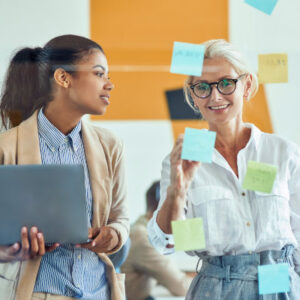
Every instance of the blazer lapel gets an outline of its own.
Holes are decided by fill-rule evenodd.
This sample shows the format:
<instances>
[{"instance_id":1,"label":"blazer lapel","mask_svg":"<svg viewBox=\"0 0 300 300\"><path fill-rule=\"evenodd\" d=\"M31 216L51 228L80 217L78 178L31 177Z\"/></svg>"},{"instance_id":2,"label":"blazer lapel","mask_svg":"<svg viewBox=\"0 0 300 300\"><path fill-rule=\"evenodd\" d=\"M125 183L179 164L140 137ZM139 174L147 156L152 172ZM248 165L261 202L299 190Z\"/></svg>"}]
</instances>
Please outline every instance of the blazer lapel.
<instances>
[{"instance_id":1,"label":"blazer lapel","mask_svg":"<svg viewBox=\"0 0 300 300\"><path fill-rule=\"evenodd\" d=\"M37 117L38 111L36 111L30 118L23 122L18 126L17 159L17 164L41 164L41 156L40 151L38 134Z\"/></svg>"},{"instance_id":2,"label":"blazer lapel","mask_svg":"<svg viewBox=\"0 0 300 300\"><path fill-rule=\"evenodd\" d=\"M27 164L41 164L41 157L39 143L37 121L37 117L38 111L36 111L30 118L20 124L18 127L16 163L20 165ZM31 299L32 291L34 287L35 279L39 269L40 260L41 258L36 259L27 261L21 263L21 275L16 294L16 299L19 300L27 299Z\"/></svg>"},{"instance_id":3,"label":"blazer lapel","mask_svg":"<svg viewBox=\"0 0 300 300\"><path fill-rule=\"evenodd\" d=\"M87 163L92 191L93 199L93 220L92 225L98 227L107 221L108 216L108 212L110 208L109 202L109 187L107 186L109 183L108 177L109 173L107 162L103 147L99 136L94 128L90 125L84 121L82 121L82 133Z\"/></svg>"}]
</instances>

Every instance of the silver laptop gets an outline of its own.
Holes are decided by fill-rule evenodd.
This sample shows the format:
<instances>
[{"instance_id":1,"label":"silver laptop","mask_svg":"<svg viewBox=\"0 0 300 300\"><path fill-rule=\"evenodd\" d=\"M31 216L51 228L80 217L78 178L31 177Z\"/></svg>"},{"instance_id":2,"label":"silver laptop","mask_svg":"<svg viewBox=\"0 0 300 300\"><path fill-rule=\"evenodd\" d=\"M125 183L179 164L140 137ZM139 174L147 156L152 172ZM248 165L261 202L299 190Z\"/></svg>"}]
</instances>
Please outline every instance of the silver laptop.
<instances>
[{"instance_id":1,"label":"silver laptop","mask_svg":"<svg viewBox=\"0 0 300 300\"><path fill-rule=\"evenodd\" d=\"M7 245L12 244L21 240L20 231L22 226L32 227L37 226L39 231L43 232L46 243L56 242L63 243L82 243L87 241L88 237L88 222L86 204L86 197L84 181L84 170L82 165L10 165L6 166L0 166L0 245Z\"/></svg>"}]
</instances>

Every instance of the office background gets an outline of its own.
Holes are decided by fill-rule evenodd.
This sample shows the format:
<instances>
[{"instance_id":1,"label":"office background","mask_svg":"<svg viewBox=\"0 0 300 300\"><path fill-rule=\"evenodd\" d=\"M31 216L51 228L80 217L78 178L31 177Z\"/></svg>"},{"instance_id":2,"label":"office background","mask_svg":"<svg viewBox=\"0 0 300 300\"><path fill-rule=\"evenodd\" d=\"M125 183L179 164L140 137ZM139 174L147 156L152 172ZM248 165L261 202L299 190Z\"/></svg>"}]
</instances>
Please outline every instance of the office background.
<instances>
[{"instance_id":1,"label":"office background","mask_svg":"<svg viewBox=\"0 0 300 300\"><path fill-rule=\"evenodd\" d=\"M173 42L177 41L199 43L209 39L224 38L234 43L245 56L254 71L258 70L257 55L265 53L288 53L289 83L260 85L260 90L257 96L245 105L245 120L253 122L264 131L276 133L300 144L299 124L300 98L299 91L300 47L300 25L299 20L300 4L298 0L279 0L273 14L269 16L245 4L243 0L216 0L212 1L198 0L155 0L151 1L139 0L53 0L49 1L33 0L0 0L0 83L2 87L6 68L14 50L27 46L41 46L53 37L63 34L76 34L90 37L102 45L107 56L111 72L110 76L115 86L106 115L102 117L85 117L96 124L110 129L124 140L126 152L130 217L132 223L145 209L145 192L149 185L160 176L161 161L171 150L175 137L184 130L185 126L201 128L206 126L205 122L197 120L192 111L174 116L172 108L176 110L179 100L171 95L179 97L185 76L169 73Z\"/></svg>"}]
</instances>

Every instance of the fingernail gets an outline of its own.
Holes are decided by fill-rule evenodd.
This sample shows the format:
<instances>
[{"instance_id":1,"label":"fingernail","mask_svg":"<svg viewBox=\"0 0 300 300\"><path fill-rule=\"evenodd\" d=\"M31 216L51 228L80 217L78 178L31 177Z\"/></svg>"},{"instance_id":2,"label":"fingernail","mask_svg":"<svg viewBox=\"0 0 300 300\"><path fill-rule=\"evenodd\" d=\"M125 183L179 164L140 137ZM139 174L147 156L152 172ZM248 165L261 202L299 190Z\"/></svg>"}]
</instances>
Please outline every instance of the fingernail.
<instances>
[{"instance_id":1,"label":"fingernail","mask_svg":"<svg viewBox=\"0 0 300 300\"><path fill-rule=\"evenodd\" d=\"M16 242L13 246L14 249L17 250L19 249L19 244L17 243Z\"/></svg>"},{"instance_id":2,"label":"fingernail","mask_svg":"<svg viewBox=\"0 0 300 300\"><path fill-rule=\"evenodd\" d=\"M37 236L40 240L42 237L42 233L38 233Z\"/></svg>"},{"instance_id":3,"label":"fingernail","mask_svg":"<svg viewBox=\"0 0 300 300\"><path fill-rule=\"evenodd\" d=\"M92 242L92 247L95 247L96 243L94 242Z\"/></svg>"}]
</instances>

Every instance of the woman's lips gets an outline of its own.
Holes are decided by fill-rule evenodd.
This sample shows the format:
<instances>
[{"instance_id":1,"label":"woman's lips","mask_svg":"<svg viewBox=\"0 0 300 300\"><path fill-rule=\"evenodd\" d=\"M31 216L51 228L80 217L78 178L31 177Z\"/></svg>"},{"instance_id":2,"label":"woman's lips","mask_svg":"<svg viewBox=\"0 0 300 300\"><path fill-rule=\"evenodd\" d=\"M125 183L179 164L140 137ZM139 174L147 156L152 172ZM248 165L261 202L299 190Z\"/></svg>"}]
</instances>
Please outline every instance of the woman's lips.
<instances>
[{"instance_id":1,"label":"woman's lips","mask_svg":"<svg viewBox=\"0 0 300 300\"><path fill-rule=\"evenodd\" d=\"M102 100L107 104L111 103L109 101L109 96L103 96L105 95L101 96L100 97L101 101Z\"/></svg>"},{"instance_id":2,"label":"woman's lips","mask_svg":"<svg viewBox=\"0 0 300 300\"><path fill-rule=\"evenodd\" d=\"M225 105L210 106L208 106L209 109L214 111L218 111L226 109L228 107L229 107L230 104L223 104Z\"/></svg>"}]
</instances>

